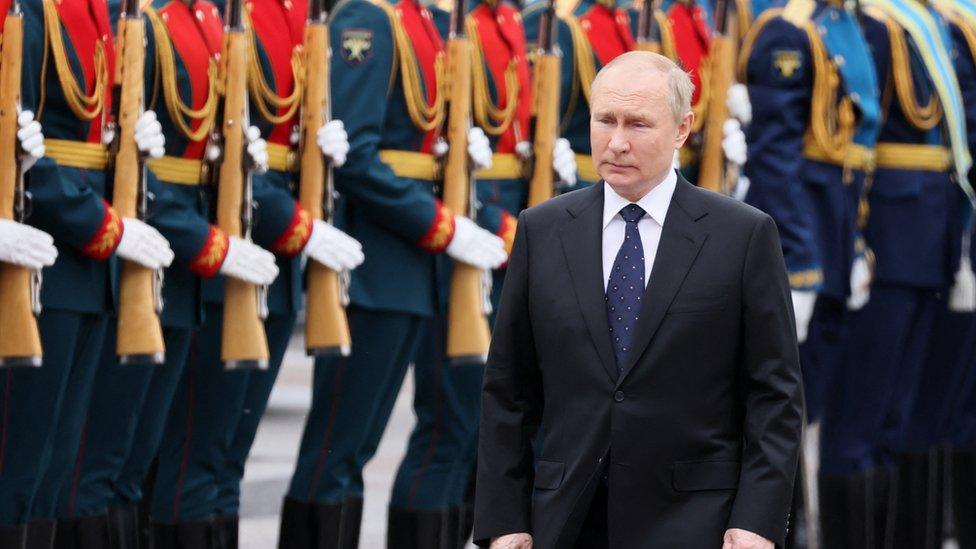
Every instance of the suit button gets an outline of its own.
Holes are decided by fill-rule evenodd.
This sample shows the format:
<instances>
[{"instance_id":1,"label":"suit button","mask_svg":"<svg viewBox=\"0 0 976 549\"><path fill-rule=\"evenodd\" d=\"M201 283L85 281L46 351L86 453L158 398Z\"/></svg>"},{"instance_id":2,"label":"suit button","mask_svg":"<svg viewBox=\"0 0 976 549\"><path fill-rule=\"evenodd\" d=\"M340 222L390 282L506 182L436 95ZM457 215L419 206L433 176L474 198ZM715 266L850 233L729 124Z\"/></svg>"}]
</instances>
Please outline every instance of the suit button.
<instances>
[{"instance_id":1,"label":"suit button","mask_svg":"<svg viewBox=\"0 0 976 549\"><path fill-rule=\"evenodd\" d=\"M619 390L614 393L614 401L619 403L624 401L625 400L625 396L623 392L624 391L619 391Z\"/></svg>"}]
</instances>

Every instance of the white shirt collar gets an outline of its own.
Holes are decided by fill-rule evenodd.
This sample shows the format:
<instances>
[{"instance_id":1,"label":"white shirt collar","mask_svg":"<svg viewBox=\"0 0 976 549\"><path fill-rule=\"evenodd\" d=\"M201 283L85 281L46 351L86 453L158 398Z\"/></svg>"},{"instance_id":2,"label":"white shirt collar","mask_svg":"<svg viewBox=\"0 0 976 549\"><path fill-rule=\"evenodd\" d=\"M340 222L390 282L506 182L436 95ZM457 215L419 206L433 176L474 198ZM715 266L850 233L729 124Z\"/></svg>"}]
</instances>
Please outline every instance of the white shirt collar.
<instances>
[{"instance_id":1,"label":"white shirt collar","mask_svg":"<svg viewBox=\"0 0 976 549\"><path fill-rule=\"evenodd\" d=\"M676 187L677 179L677 172L670 169L665 179L642 198L636 202L647 214L651 218L662 227ZM618 195L609 184L604 181L604 199L603 228L605 229L612 219L619 214L620 210L632 202Z\"/></svg>"}]
</instances>

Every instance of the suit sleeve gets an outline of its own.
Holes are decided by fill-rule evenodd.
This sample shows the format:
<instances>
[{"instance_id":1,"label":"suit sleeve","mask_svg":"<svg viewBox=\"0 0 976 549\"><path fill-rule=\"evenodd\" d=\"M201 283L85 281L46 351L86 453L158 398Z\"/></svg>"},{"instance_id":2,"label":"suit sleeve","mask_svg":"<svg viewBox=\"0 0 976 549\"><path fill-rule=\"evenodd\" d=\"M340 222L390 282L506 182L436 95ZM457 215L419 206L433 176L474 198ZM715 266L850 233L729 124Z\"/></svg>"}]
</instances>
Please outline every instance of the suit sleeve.
<instances>
[{"instance_id":1,"label":"suit sleeve","mask_svg":"<svg viewBox=\"0 0 976 549\"><path fill-rule=\"evenodd\" d=\"M391 27L387 16L381 9L366 2L352 1L337 10L330 25L330 39L332 51L331 78L334 118L343 120L349 137L350 149L345 165L336 171L336 187L347 199L362 206L361 210L374 222L406 240L432 252L442 252L453 237L453 214L428 191L414 180L399 177L379 158L390 93L401 93L391 76L395 58ZM370 48L355 60L344 48L343 39L347 35L363 36L364 32L370 34Z\"/></svg>"},{"instance_id":2,"label":"suit sleeve","mask_svg":"<svg viewBox=\"0 0 976 549\"><path fill-rule=\"evenodd\" d=\"M744 409L744 436L739 483L728 526L754 532L782 546L785 540L794 481L799 455L803 416L802 383L789 287L775 224L767 215L754 228L746 255L742 276L743 340L741 381Z\"/></svg>"},{"instance_id":3,"label":"suit sleeve","mask_svg":"<svg viewBox=\"0 0 976 549\"><path fill-rule=\"evenodd\" d=\"M819 290L823 282L823 274L807 203L803 194L803 141L810 115L809 109L812 85L812 64L809 45L803 31L782 19L775 18L762 28L748 57L747 74L748 90L753 110L753 120L747 130L748 161L744 172L752 184L745 201L767 213L776 221L783 244L783 251L793 290Z\"/></svg>"},{"instance_id":4,"label":"suit sleeve","mask_svg":"<svg viewBox=\"0 0 976 549\"><path fill-rule=\"evenodd\" d=\"M543 403L541 376L534 351L535 347L529 316L528 299L528 230L525 211L519 219L485 373L482 400L475 509L474 538L479 545L487 544L491 538L511 533L531 532L531 499L534 476L532 443L539 426Z\"/></svg>"}]
</instances>

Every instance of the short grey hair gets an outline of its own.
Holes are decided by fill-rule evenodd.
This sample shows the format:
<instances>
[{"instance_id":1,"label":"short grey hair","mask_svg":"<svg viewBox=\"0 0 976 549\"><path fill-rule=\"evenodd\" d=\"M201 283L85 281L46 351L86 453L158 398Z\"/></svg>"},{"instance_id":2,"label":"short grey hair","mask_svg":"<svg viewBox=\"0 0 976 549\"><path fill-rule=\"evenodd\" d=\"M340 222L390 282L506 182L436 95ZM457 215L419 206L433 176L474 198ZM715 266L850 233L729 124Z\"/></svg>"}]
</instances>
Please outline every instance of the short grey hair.
<instances>
[{"instance_id":1,"label":"short grey hair","mask_svg":"<svg viewBox=\"0 0 976 549\"><path fill-rule=\"evenodd\" d=\"M691 111L691 102L694 91L694 85L689 74L676 63L667 57L657 53L642 51L630 51L619 56L612 60L599 71L591 85L591 90L595 89L603 74L611 71L625 68L636 71L657 71L667 77L668 99L668 105L678 125L687 113Z\"/></svg>"}]
</instances>

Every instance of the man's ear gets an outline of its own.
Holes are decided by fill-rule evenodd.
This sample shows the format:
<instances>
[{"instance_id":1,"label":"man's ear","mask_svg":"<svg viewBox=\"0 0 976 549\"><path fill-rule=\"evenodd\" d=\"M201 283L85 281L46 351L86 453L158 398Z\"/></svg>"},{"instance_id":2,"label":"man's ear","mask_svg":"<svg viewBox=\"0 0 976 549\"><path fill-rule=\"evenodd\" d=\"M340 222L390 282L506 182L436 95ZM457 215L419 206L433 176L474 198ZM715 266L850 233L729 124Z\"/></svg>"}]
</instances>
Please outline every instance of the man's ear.
<instances>
[{"instance_id":1,"label":"man's ear","mask_svg":"<svg viewBox=\"0 0 976 549\"><path fill-rule=\"evenodd\" d=\"M682 118L680 123L677 127L677 132L675 140L675 149L679 149L683 146L690 134L694 119L694 112L688 111Z\"/></svg>"}]
</instances>

